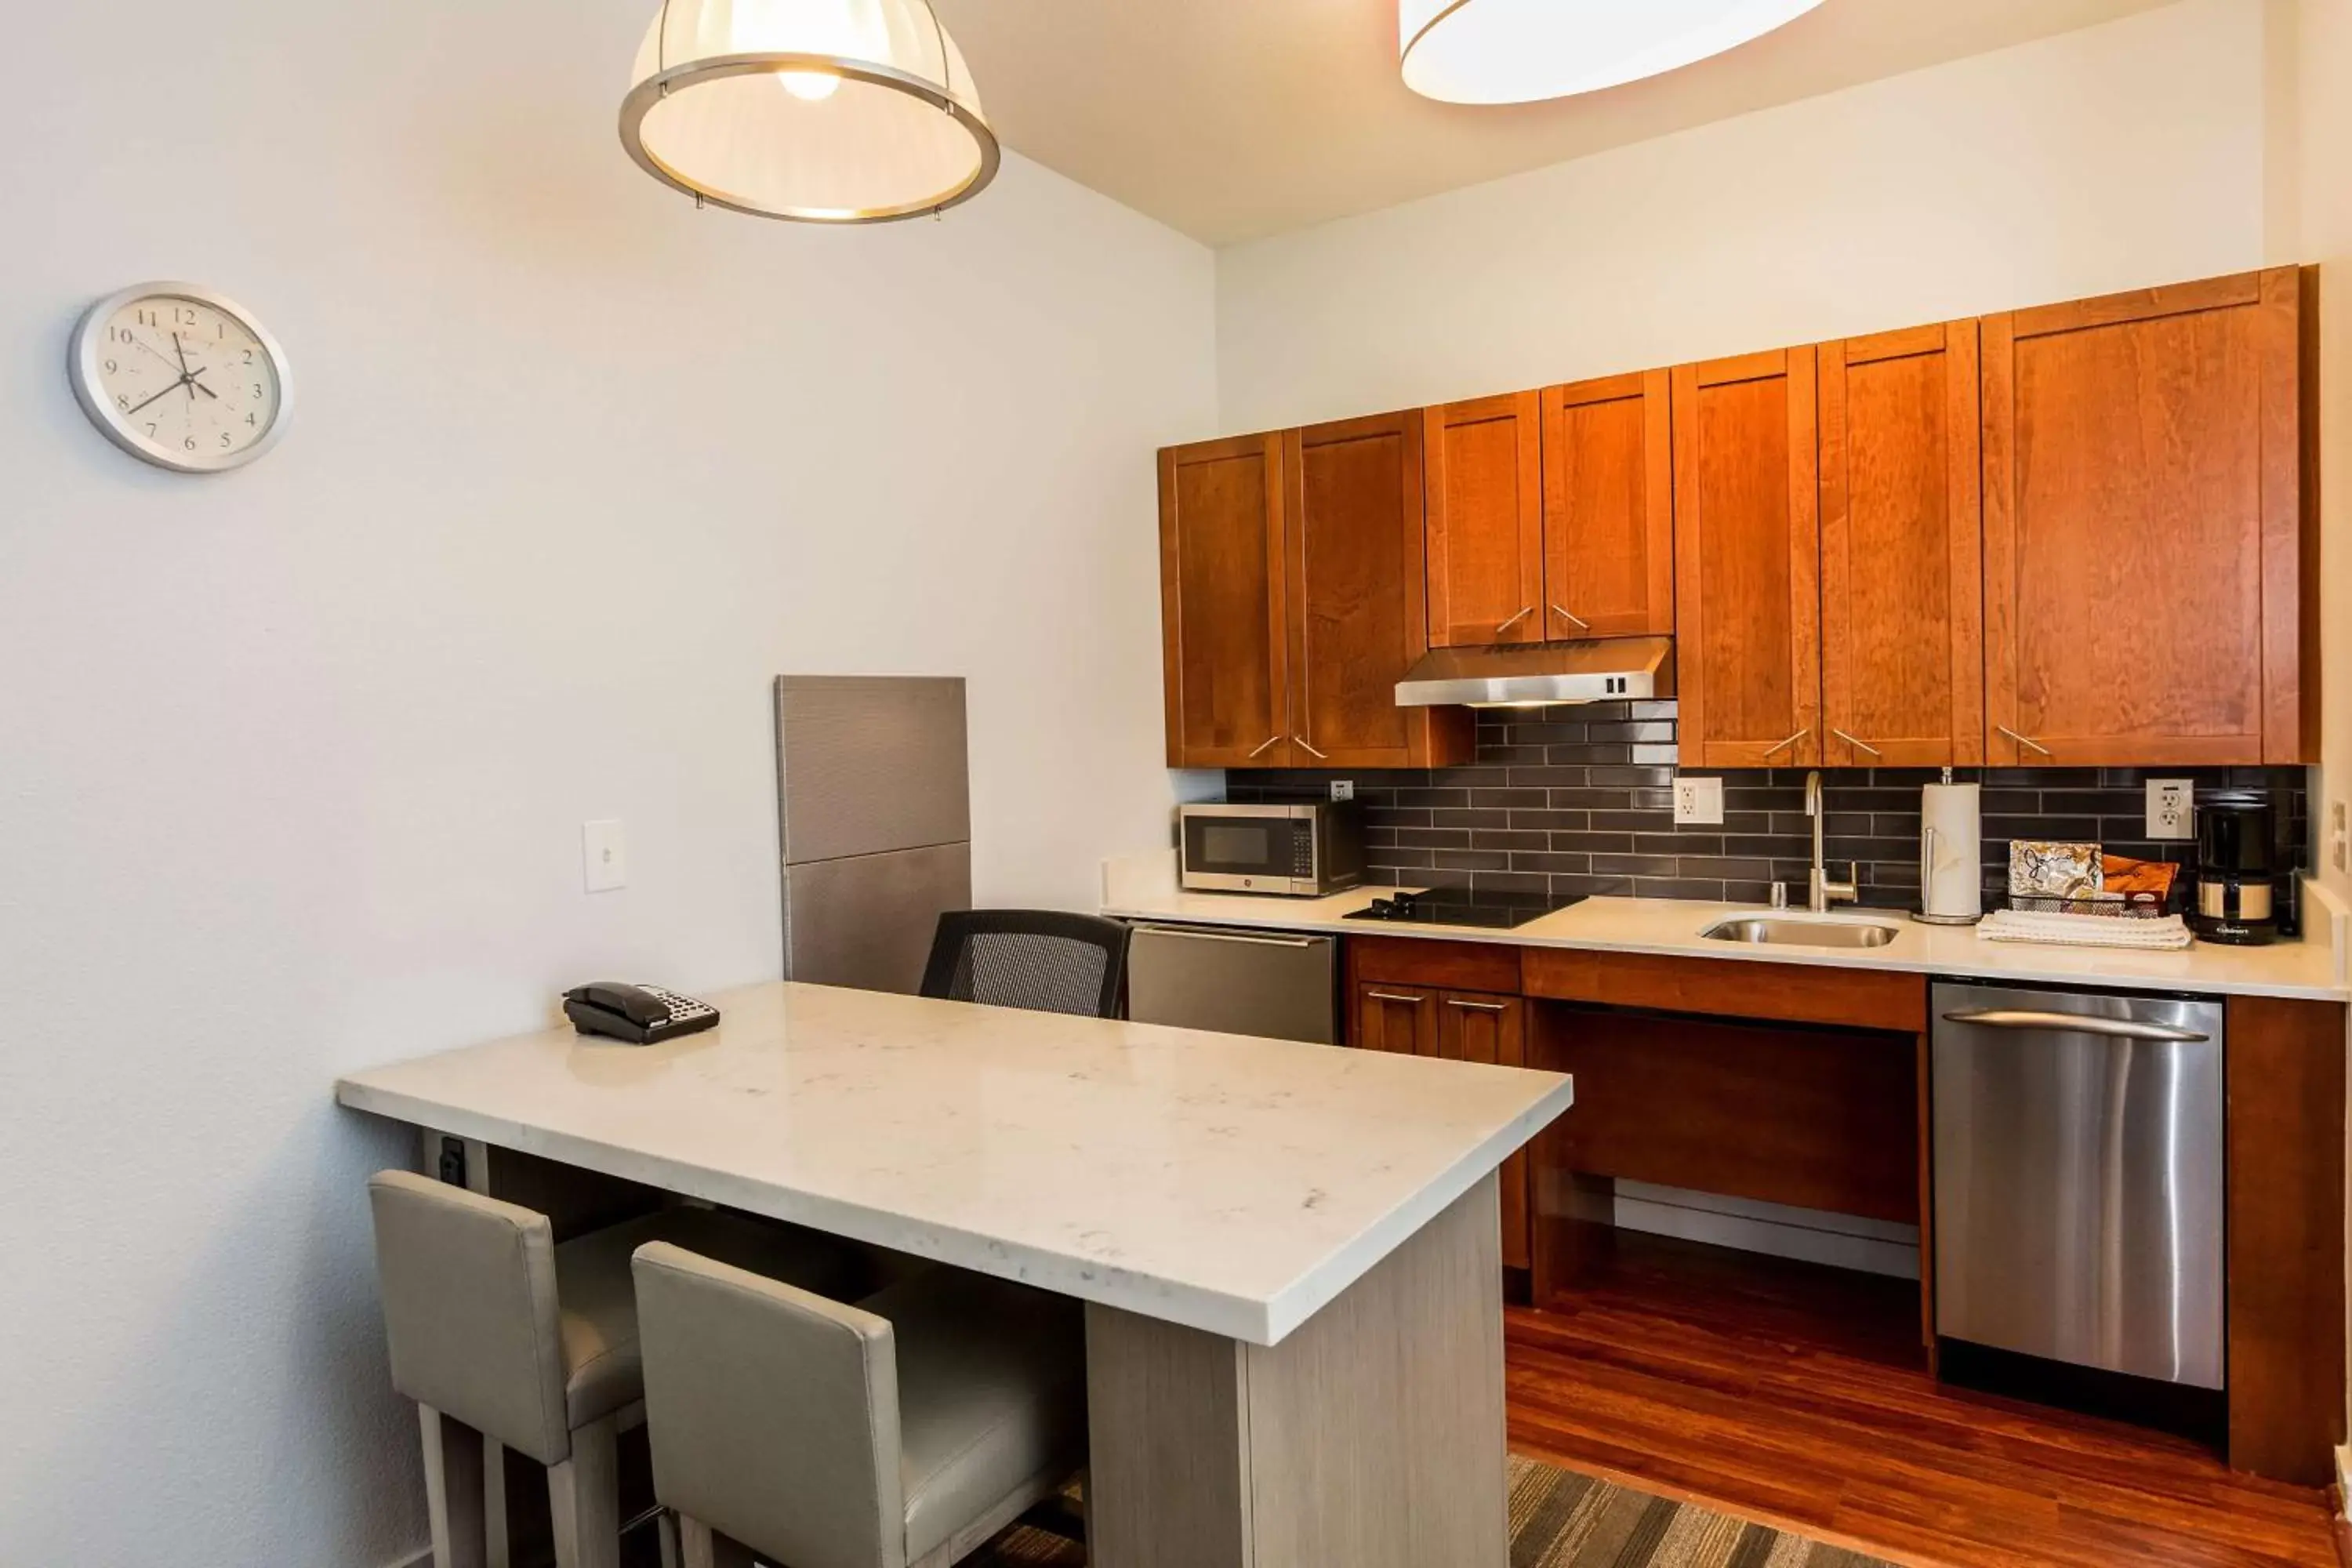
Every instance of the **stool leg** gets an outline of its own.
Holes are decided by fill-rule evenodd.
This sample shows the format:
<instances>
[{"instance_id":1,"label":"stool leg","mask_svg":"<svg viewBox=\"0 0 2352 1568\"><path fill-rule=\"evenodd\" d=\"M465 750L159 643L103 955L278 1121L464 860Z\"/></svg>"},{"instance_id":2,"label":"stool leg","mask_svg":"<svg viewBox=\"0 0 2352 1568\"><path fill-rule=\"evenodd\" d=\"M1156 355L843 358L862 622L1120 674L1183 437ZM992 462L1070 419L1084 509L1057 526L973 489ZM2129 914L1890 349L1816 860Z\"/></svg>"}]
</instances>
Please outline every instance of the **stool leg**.
<instances>
[{"instance_id":1,"label":"stool leg","mask_svg":"<svg viewBox=\"0 0 2352 1568\"><path fill-rule=\"evenodd\" d=\"M677 1517L666 1510L657 1516L656 1522L660 1553L661 1568L683 1568Z\"/></svg>"},{"instance_id":2,"label":"stool leg","mask_svg":"<svg viewBox=\"0 0 2352 1568\"><path fill-rule=\"evenodd\" d=\"M677 1518L684 1568L718 1568L713 1533L709 1527L681 1514Z\"/></svg>"},{"instance_id":3,"label":"stool leg","mask_svg":"<svg viewBox=\"0 0 2352 1568\"><path fill-rule=\"evenodd\" d=\"M507 1451L503 1445L485 1435L481 1441L484 1479L484 1519L487 1542L487 1568L512 1568L512 1550L509 1523L506 1465Z\"/></svg>"},{"instance_id":4,"label":"stool leg","mask_svg":"<svg viewBox=\"0 0 2352 1568\"><path fill-rule=\"evenodd\" d=\"M572 1457L548 1470L557 1568L618 1568L620 1531L615 1420L608 1415L571 1433Z\"/></svg>"},{"instance_id":5,"label":"stool leg","mask_svg":"<svg viewBox=\"0 0 2352 1568\"><path fill-rule=\"evenodd\" d=\"M484 1440L479 1433L428 1406L418 1405L435 1568L487 1568L487 1533L484 1502Z\"/></svg>"}]
</instances>

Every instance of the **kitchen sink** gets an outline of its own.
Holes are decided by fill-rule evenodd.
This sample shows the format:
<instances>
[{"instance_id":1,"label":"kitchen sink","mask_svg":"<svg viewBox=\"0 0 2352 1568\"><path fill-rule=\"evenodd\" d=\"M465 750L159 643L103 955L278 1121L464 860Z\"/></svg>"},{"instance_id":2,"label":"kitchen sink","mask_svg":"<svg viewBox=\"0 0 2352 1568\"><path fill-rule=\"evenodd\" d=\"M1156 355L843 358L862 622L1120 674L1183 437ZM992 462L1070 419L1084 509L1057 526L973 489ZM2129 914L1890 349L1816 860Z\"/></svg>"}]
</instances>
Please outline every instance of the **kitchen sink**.
<instances>
[{"instance_id":1,"label":"kitchen sink","mask_svg":"<svg viewBox=\"0 0 2352 1568\"><path fill-rule=\"evenodd\" d=\"M1710 926L1700 933L1705 939L1755 944L1791 945L1847 949L1874 949L1888 945L1900 932L1901 927L1889 924L1848 921L1811 920L1779 916L1756 916L1726 920Z\"/></svg>"}]
</instances>

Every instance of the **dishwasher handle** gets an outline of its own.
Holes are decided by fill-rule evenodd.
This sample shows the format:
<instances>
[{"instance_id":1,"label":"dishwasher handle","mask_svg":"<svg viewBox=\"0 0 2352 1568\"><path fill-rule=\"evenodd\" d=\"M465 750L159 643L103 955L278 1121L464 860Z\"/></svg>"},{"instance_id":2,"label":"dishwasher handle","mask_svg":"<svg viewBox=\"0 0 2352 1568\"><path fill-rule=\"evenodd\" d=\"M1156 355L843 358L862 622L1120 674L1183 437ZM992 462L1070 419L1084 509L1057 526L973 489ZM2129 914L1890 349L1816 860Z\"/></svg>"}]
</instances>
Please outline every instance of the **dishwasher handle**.
<instances>
[{"instance_id":1,"label":"dishwasher handle","mask_svg":"<svg viewBox=\"0 0 2352 1568\"><path fill-rule=\"evenodd\" d=\"M1329 937L1274 935L1258 933L1238 933L1213 931L1198 927L1139 924L1133 928L1137 934L1150 934L1196 940L1263 946L1274 946L1304 949L1334 940Z\"/></svg>"},{"instance_id":2,"label":"dishwasher handle","mask_svg":"<svg viewBox=\"0 0 2352 1568\"><path fill-rule=\"evenodd\" d=\"M2210 1035L2172 1026L2101 1016L2039 1010L1995 1009L1947 1013L1942 1017L1952 1023L2005 1029L2074 1032L2130 1040L2174 1043L2197 1043L2210 1041Z\"/></svg>"}]
</instances>

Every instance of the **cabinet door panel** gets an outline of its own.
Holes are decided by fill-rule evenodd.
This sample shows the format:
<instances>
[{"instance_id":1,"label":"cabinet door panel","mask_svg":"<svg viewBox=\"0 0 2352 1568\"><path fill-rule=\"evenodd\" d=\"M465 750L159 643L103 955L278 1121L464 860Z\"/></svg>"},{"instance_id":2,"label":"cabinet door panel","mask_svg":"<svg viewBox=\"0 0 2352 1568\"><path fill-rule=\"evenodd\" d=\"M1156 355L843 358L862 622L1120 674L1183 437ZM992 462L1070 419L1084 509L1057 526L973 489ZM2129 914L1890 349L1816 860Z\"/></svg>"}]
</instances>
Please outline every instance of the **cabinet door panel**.
<instances>
[{"instance_id":1,"label":"cabinet door panel","mask_svg":"<svg viewBox=\"0 0 2352 1568\"><path fill-rule=\"evenodd\" d=\"M1287 575L1292 689L1289 731L1296 765L1356 767L1427 766L1456 758L1433 756L1431 710L1399 709L1393 688L1427 647L1421 417L1409 412L1289 431L1284 438L1289 484ZM1459 724L1466 752L1467 724Z\"/></svg>"},{"instance_id":2,"label":"cabinet door panel","mask_svg":"<svg viewBox=\"0 0 2352 1568\"><path fill-rule=\"evenodd\" d=\"M1553 387L1543 393L1545 635L1558 638L1674 633L1675 628L1670 405L1668 374L1661 371Z\"/></svg>"},{"instance_id":3,"label":"cabinet door panel","mask_svg":"<svg viewBox=\"0 0 2352 1568\"><path fill-rule=\"evenodd\" d=\"M1285 766L1293 761L1288 739L1286 604L1285 580L1282 437L1270 434L1164 449L1159 457L1164 658L1163 676L1169 763L1172 767Z\"/></svg>"},{"instance_id":4,"label":"cabinet door panel","mask_svg":"<svg viewBox=\"0 0 2352 1568\"><path fill-rule=\"evenodd\" d=\"M1673 381L1677 651L1682 759L1687 766L1809 766L1820 763L1819 530L1814 350L1804 348L1676 368Z\"/></svg>"},{"instance_id":5,"label":"cabinet door panel","mask_svg":"<svg viewBox=\"0 0 2352 1568\"><path fill-rule=\"evenodd\" d=\"M1361 982L1356 986L1353 1044L1360 1048L1409 1055L1434 1056L1438 1054L1439 993L1433 989Z\"/></svg>"},{"instance_id":6,"label":"cabinet door panel","mask_svg":"<svg viewBox=\"0 0 2352 1568\"><path fill-rule=\"evenodd\" d=\"M1423 411L1429 640L1433 647L1538 642L1544 636L1540 407L1538 394L1530 393L1459 403Z\"/></svg>"},{"instance_id":7,"label":"cabinet door panel","mask_svg":"<svg viewBox=\"0 0 2352 1568\"><path fill-rule=\"evenodd\" d=\"M2299 280L2293 268L1987 318L1983 363L1988 754L1994 764L2253 763L2305 760L2300 637L2301 510L2297 356Z\"/></svg>"},{"instance_id":8,"label":"cabinet door panel","mask_svg":"<svg viewBox=\"0 0 2352 1568\"><path fill-rule=\"evenodd\" d=\"M1520 997L1448 991L1441 997L1437 1018L1437 1055L1447 1059L1517 1067L1526 1066L1525 1005ZM1507 1268L1529 1268L1528 1161L1524 1151L1507 1159L1499 1172L1503 1261Z\"/></svg>"},{"instance_id":9,"label":"cabinet door panel","mask_svg":"<svg viewBox=\"0 0 2352 1568\"><path fill-rule=\"evenodd\" d=\"M1823 713L1823 758L1831 765L1968 765L1983 761L1980 485L1977 322L1969 321L1825 344L1819 350Z\"/></svg>"}]
</instances>

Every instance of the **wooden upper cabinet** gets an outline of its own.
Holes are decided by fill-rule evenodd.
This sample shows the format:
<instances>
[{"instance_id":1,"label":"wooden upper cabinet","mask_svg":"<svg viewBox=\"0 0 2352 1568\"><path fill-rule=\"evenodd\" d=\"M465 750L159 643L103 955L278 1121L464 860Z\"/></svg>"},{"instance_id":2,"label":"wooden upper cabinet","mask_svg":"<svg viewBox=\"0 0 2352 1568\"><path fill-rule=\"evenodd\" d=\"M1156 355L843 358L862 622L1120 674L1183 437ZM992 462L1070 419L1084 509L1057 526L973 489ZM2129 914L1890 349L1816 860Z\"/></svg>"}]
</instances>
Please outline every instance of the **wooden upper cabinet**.
<instances>
[{"instance_id":1,"label":"wooden upper cabinet","mask_svg":"<svg viewBox=\"0 0 2352 1568\"><path fill-rule=\"evenodd\" d=\"M1163 449L1159 456L1167 760L1171 767L1282 766L1291 763L1287 699L1289 643L1285 572L1284 453L1281 437L1265 434Z\"/></svg>"},{"instance_id":2,"label":"wooden upper cabinet","mask_svg":"<svg viewBox=\"0 0 2352 1568\"><path fill-rule=\"evenodd\" d=\"M1672 448L1668 373L1656 371L1551 387L1541 395L1543 437L1543 635L1558 639L1675 632Z\"/></svg>"},{"instance_id":3,"label":"wooden upper cabinet","mask_svg":"<svg viewBox=\"0 0 2352 1568\"><path fill-rule=\"evenodd\" d=\"M2307 597L2315 586L2301 472L2301 279L2294 268L2281 269L1986 317L1983 338L1984 580L1989 760L1997 764L2246 764L2310 762L2316 750L2316 690L2302 662L2317 646Z\"/></svg>"},{"instance_id":4,"label":"wooden upper cabinet","mask_svg":"<svg viewBox=\"0 0 2352 1568\"><path fill-rule=\"evenodd\" d=\"M1680 754L1685 766L1812 766L1821 764L1819 594L1820 527L1817 479L1815 350L1804 347L1678 367L1672 372Z\"/></svg>"},{"instance_id":5,"label":"wooden upper cabinet","mask_svg":"<svg viewBox=\"0 0 2352 1568\"><path fill-rule=\"evenodd\" d=\"M1538 394L1525 393L1433 407L1423 411L1429 643L1440 647L1538 642L1545 637L1541 415Z\"/></svg>"},{"instance_id":6,"label":"wooden upper cabinet","mask_svg":"<svg viewBox=\"0 0 2352 1568\"><path fill-rule=\"evenodd\" d=\"M1412 411L1307 427L1284 435L1289 653L1291 763L1307 767L1423 767L1470 760L1469 710L1399 708L1394 687L1427 648L1422 414Z\"/></svg>"},{"instance_id":7,"label":"wooden upper cabinet","mask_svg":"<svg viewBox=\"0 0 2352 1568\"><path fill-rule=\"evenodd\" d=\"M1823 761L1831 765L1933 766L1981 763L1984 752L1978 322L1970 321L1823 344L1818 351Z\"/></svg>"}]
</instances>

